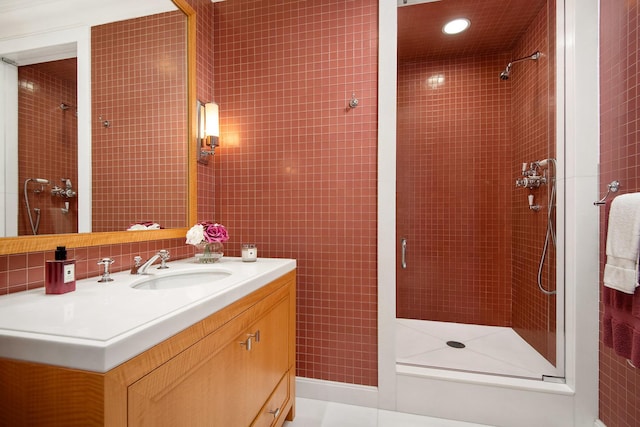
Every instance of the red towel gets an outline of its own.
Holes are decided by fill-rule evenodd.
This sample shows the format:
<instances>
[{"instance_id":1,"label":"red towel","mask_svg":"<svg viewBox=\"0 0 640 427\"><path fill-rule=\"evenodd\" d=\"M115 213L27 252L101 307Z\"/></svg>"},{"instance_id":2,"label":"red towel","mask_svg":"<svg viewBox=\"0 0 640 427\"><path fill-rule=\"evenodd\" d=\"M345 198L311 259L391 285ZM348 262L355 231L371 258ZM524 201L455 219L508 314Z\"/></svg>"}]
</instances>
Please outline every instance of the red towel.
<instances>
[{"instance_id":1,"label":"red towel","mask_svg":"<svg viewBox=\"0 0 640 427\"><path fill-rule=\"evenodd\" d=\"M640 367L640 296L638 292L633 295L627 294L607 287L603 287L602 301L604 306L603 325L603 340L606 345L613 348L616 354L620 356L631 360L636 367Z\"/></svg>"},{"instance_id":2,"label":"red towel","mask_svg":"<svg viewBox=\"0 0 640 427\"><path fill-rule=\"evenodd\" d=\"M603 340L606 345L614 349L615 353L620 356L631 360L635 367L640 367L640 291L631 295L603 286L602 297L602 301L604 306L603 325ZM608 200L604 207L605 219L604 230L608 229L609 212L612 200Z\"/></svg>"}]
</instances>

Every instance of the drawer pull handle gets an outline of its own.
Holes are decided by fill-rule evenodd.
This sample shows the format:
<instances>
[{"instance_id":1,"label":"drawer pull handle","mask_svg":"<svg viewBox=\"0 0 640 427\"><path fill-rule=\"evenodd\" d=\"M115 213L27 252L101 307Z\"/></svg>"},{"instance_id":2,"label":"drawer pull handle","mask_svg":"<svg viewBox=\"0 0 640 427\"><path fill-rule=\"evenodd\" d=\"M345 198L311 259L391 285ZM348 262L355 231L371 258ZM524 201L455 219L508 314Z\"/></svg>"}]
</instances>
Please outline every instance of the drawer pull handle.
<instances>
[{"instance_id":1,"label":"drawer pull handle","mask_svg":"<svg viewBox=\"0 0 640 427\"><path fill-rule=\"evenodd\" d=\"M250 337L245 341L243 341L239 342L240 345L245 346L247 351L251 351L252 347L252 338Z\"/></svg>"},{"instance_id":2,"label":"drawer pull handle","mask_svg":"<svg viewBox=\"0 0 640 427\"><path fill-rule=\"evenodd\" d=\"M273 415L275 419L276 418L277 418L281 411L281 409L280 408L276 408L278 409L268 411L268 413Z\"/></svg>"},{"instance_id":3,"label":"drawer pull handle","mask_svg":"<svg viewBox=\"0 0 640 427\"><path fill-rule=\"evenodd\" d=\"M246 335L250 338L254 338L255 340L255 342L260 342L260 338L261 334L260 335L260 330L258 330L253 334L248 334Z\"/></svg>"}]
</instances>

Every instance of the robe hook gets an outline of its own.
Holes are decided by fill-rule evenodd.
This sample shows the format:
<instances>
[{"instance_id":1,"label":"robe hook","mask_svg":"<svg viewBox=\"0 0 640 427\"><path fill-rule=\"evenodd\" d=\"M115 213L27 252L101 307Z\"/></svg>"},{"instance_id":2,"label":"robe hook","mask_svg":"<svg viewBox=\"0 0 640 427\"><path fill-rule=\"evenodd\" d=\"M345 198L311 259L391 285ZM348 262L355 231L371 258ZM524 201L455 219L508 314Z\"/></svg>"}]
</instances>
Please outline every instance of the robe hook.
<instances>
[{"instance_id":1,"label":"robe hook","mask_svg":"<svg viewBox=\"0 0 640 427\"><path fill-rule=\"evenodd\" d=\"M350 101L349 102L349 108L353 109L357 107L359 103L358 99L356 98L355 93L352 93L352 96Z\"/></svg>"}]
</instances>

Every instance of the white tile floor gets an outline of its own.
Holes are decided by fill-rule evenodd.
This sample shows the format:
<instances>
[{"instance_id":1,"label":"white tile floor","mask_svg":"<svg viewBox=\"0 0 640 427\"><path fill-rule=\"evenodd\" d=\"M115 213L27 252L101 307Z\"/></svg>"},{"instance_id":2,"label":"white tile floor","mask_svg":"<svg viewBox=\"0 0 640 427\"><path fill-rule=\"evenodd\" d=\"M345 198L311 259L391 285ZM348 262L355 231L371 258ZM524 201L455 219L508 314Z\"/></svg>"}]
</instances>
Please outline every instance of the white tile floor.
<instances>
[{"instance_id":1,"label":"white tile floor","mask_svg":"<svg viewBox=\"0 0 640 427\"><path fill-rule=\"evenodd\" d=\"M542 375L555 375L556 371L554 367L515 332L511 328L406 319L396 319L396 357L398 363L456 370L541 379ZM466 345L462 350L447 346L446 341L459 341Z\"/></svg>"},{"instance_id":2,"label":"white tile floor","mask_svg":"<svg viewBox=\"0 0 640 427\"><path fill-rule=\"evenodd\" d=\"M301 398L296 398L296 416L293 422L285 422L284 427L486 427L479 424L475 424L441 419L396 412L323 401Z\"/></svg>"}]
</instances>

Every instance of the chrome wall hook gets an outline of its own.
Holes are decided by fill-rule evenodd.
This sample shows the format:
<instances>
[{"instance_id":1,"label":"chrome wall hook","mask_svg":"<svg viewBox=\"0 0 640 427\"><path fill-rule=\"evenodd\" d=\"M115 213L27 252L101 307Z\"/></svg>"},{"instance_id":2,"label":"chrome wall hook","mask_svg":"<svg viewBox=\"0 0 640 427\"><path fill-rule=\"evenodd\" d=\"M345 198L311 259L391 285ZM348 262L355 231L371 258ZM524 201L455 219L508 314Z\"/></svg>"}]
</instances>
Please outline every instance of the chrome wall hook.
<instances>
[{"instance_id":1,"label":"chrome wall hook","mask_svg":"<svg viewBox=\"0 0 640 427\"><path fill-rule=\"evenodd\" d=\"M607 193L599 200L593 203L596 206L600 206L605 204L606 200L610 193L615 193L619 191L620 185L619 181L615 180L613 181L607 185Z\"/></svg>"},{"instance_id":2,"label":"chrome wall hook","mask_svg":"<svg viewBox=\"0 0 640 427\"><path fill-rule=\"evenodd\" d=\"M100 121L102 126L106 128L110 128L111 126L111 122L108 120L104 120L102 116L99 116L99 121Z\"/></svg>"},{"instance_id":3,"label":"chrome wall hook","mask_svg":"<svg viewBox=\"0 0 640 427\"><path fill-rule=\"evenodd\" d=\"M358 106L359 102L360 101L356 98L355 93L352 93L352 96L350 101L349 102L349 107L350 109L354 109Z\"/></svg>"}]
</instances>

